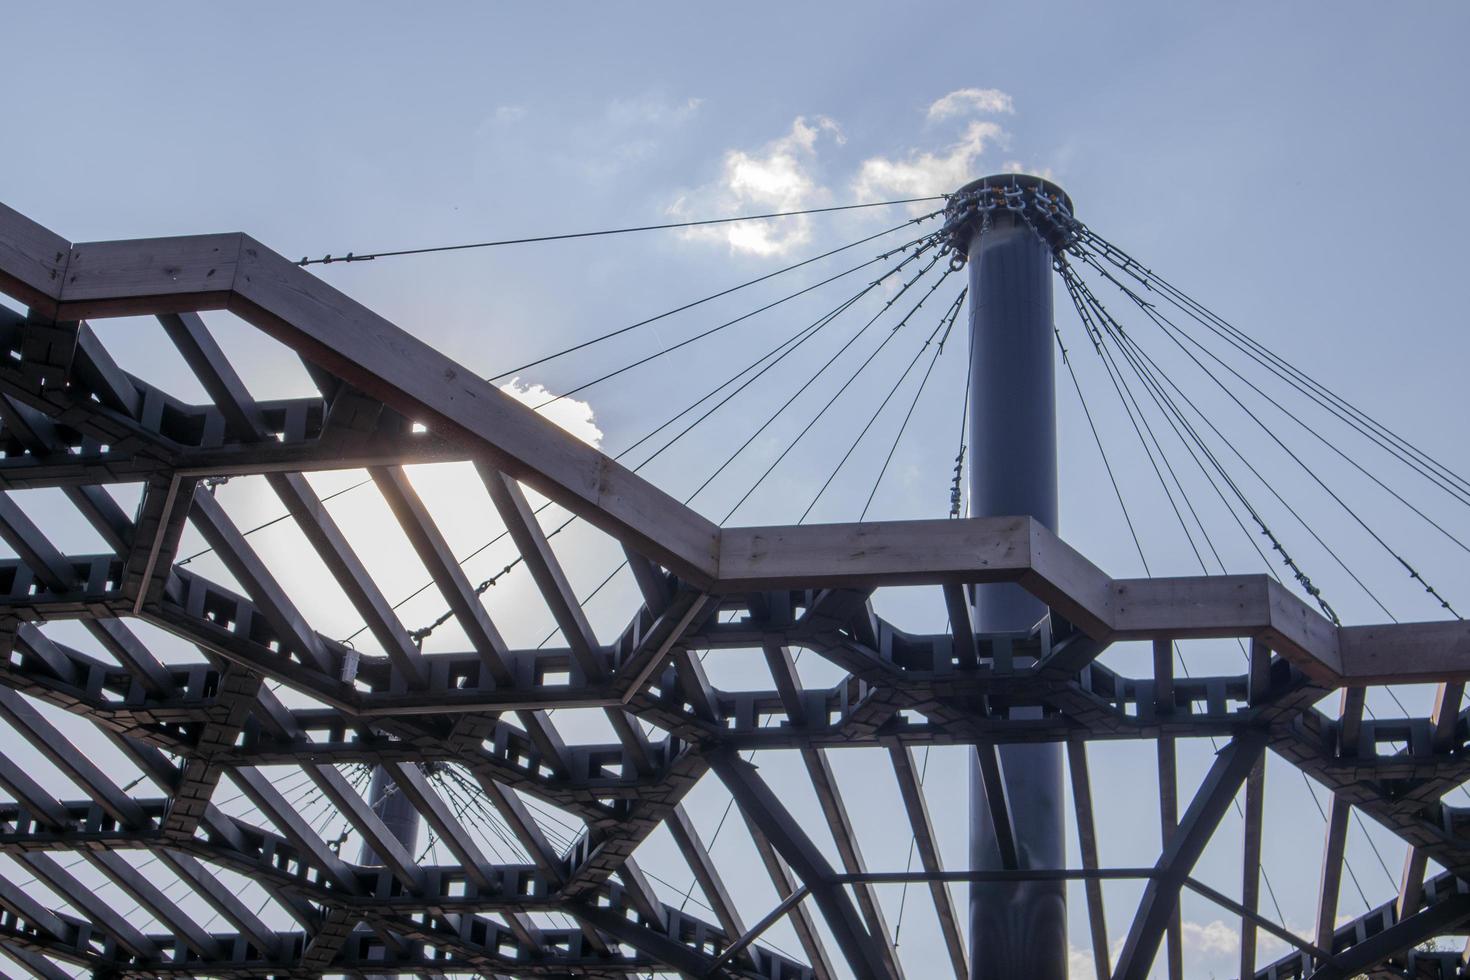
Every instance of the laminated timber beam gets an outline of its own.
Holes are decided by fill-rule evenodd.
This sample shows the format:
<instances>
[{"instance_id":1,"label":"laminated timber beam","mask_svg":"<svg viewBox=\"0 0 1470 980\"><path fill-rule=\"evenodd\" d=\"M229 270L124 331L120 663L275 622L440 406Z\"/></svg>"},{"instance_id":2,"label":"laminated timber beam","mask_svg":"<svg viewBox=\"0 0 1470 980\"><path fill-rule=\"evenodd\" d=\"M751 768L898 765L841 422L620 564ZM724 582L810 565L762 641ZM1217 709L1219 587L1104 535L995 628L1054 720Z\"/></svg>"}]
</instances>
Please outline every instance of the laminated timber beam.
<instances>
[{"instance_id":1,"label":"laminated timber beam","mask_svg":"<svg viewBox=\"0 0 1470 980\"><path fill-rule=\"evenodd\" d=\"M343 716L363 722L420 715L516 707L518 695L479 690L472 680L413 695L359 690L338 680L345 649L315 634L305 634L332 652L326 670L310 670L289 652L306 648L306 639L279 641L276 633L261 634L267 611L185 572L175 572L177 600L168 598L144 616L265 676L286 680L344 714L300 712L301 724L313 730L328 729L328 736L284 737L254 730L237 744L219 747L219 757L231 764L272 764L309 749L342 762L380 760L386 744L331 734ZM132 689L132 674L51 642L28 626L16 636L22 656L0 664L0 682L126 730L144 726L142 735L171 750L187 745L167 724L207 720L216 703L197 692L217 689L217 672L175 667L161 673L176 692L164 697L139 696ZM1178 703L1172 718L1154 716L1146 685L1116 676L1096 664L1083 679L1060 687L1097 718L1089 726L1060 715L1031 729L993 724L973 716L969 736L1011 741L1148 736L1161 731L1181 736L1219 735L1274 710L1271 704L1248 707L1246 678L1200 678L1177 681ZM945 743L965 736L964 730L895 719L870 732L826 722L854 710L841 687L822 692L803 692L802 701L820 697L813 710L775 730L754 724L758 714L783 705L778 691L737 696L715 691L716 721L708 722L652 699L634 702L647 719L715 741L747 747L857 746L896 737L910 744ZM1465 757L1454 744L1435 752L1427 725L1406 721L1366 721L1355 740L1332 739L1337 751L1324 753L1302 737L1281 743L1282 752L1311 761L1311 770L1336 785L1363 780L1434 778L1436 785L1451 785L1467 773ZM460 678L482 669L477 653L428 656L435 678ZM600 782L597 771L578 760L597 758L602 750L587 748L575 750L552 780ZM1001 694L1012 700L1025 696L1027 679L997 675L977 684L972 694ZM556 651L508 652L512 663L527 663L528 676L556 668ZM613 693L594 688L554 695L560 704L599 705ZM506 727L510 757L535 758L541 746ZM624 774L601 783L607 787L640 785L645 777ZM358 677L370 687L388 684L365 665ZM432 758L457 758L454 750L420 746ZM1051 684L1036 689L1038 699L1056 698L1059 689ZM101 558L67 558L76 566L96 566ZM948 648L946 637L916 641ZM494 745L497 723L490 723L486 738ZM1394 750L1393 742L1409 742L1410 752ZM690 640L705 642L712 634L697 633ZM38 604L45 599L31 594L25 601ZM15 582L32 580L18 571ZM531 766L519 778L533 778ZM958 677L949 686L963 690Z\"/></svg>"},{"instance_id":2,"label":"laminated timber beam","mask_svg":"<svg viewBox=\"0 0 1470 980\"><path fill-rule=\"evenodd\" d=\"M68 245L58 266L56 236L8 208L0 216L0 282L35 310L55 320L78 320L88 317L227 309L301 353L303 357L432 429L465 437L491 463L685 577L696 580L712 578L717 528L592 448L585 446L490 384L248 236L234 234Z\"/></svg>"},{"instance_id":3,"label":"laminated timber beam","mask_svg":"<svg viewBox=\"0 0 1470 980\"><path fill-rule=\"evenodd\" d=\"M1470 623L1409 623L1378 627L1340 627L1322 649L1334 649L1340 636L1348 665L1344 672L1323 672L1326 661L1296 654L1286 656L1317 684L1326 687L1382 683L1391 677L1395 683L1439 681L1470 675ZM36 564L18 560L0 561L0 613L26 618L88 618L103 606L128 614L137 598L126 591L124 560L113 556L64 556L65 570L53 560ZM1123 628L1104 634L1108 642L1136 639L1172 639L1250 636L1281 650L1306 649L1284 639L1287 631L1269 615L1257 617L1249 610L1257 598L1263 605L1279 587L1260 576L1243 576L1246 581L1221 588L1218 579L1201 579L1197 602L1239 603L1239 617L1229 622L1221 615L1214 626L1176 612L1138 612L1122 606L1118 618ZM1128 579L1112 583L1113 592L1154 600L1155 588ZM1402 671L1388 676L1371 662L1388 657L1401 657ZM1014 581L1017 577L1009 572L994 579L971 572L966 577L978 581ZM627 699L630 690L624 685L605 697ZM64 571L70 584L49 577ZM188 578L180 568L168 574Z\"/></svg>"},{"instance_id":4,"label":"laminated timber beam","mask_svg":"<svg viewBox=\"0 0 1470 980\"><path fill-rule=\"evenodd\" d=\"M1409 624L1415 628L1349 627L1339 630L1263 575L1113 582L1032 521L1015 518L1007 531L981 520L773 528L719 528L390 323L250 238L239 234L72 245L8 208L0 213L0 283L40 315L65 322L96 316L230 309L369 396L470 446L473 457L521 480L700 588L734 591L781 585L1019 580L1090 637L1139 638L1257 634L1315 678L1332 685L1392 677L1404 681L1470 679L1470 628L1462 624Z\"/></svg>"}]
</instances>

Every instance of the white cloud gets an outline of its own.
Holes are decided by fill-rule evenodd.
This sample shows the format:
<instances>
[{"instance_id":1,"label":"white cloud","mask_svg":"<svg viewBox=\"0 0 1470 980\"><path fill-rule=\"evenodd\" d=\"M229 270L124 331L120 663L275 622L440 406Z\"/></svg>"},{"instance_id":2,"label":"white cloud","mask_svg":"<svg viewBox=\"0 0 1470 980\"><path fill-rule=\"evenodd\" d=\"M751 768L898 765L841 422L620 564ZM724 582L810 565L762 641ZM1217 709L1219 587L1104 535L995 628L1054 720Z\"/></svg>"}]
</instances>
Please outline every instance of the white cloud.
<instances>
[{"instance_id":1,"label":"white cloud","mask_svg":"<svg viewBox=\"0 0 1470 980\"><path fill-rule=\"evenodd\" d=\"M948 192L983 174L979 165L981 157L993 146L1007 147L1009 135L997 121L976 116L1014 113L1014 102L1009 94L998 89L965 88L950 92L931 103L926 110L926 121L934 122L963 118L968 120L958 138L941 151L914 148L897 157L877 156L863 161L853 181L853 190L858 200L873 200L888 197L916 197ZM1005 166L1005 170L1020 169L1013 161Z\"/></svg>"},{"instance_id":2,"label":"white cloud","mask_svg":"<svg viewBox=\"0 0 1470 980\"><path fill-rule=\"evenodd\" d=\"M694 215L696 207L700 214L733 215L745 212L798 210L826 203L831 196L817 178L818 143L825 137L840 145L846 141L837 123L823 115L810 121L802 115L793 121L790 131L755 151L727 150L719 180L715 184L679 198L669 210L676 215ZM732 251L765 256L782 254L807 242L811 238L810 222L804 215L785 219L689 229L686 238L725 242Z\"/></svg>"},{"instance_id":3,"label":"white cloud","mask_svg":"<svg viewBox=\"0 0 1470 980\"><path fill-rule=\"evenodd\" d=\"M1010 159L1002 168L981 162L993 149L1006 149L1010 136L997 119L984 117L1015 112L1012 96L998 89L965 88L947 93L925 108L928 122L950 122L957 132L946 146L915 147L899 154L873 156L861 161L846 180L853 201L866 202L895 198L918 198L949 192L988 172L1022 170L1020 160ZM806 209L831 203L834 197L822 181L819 160L824 141L840 147L845 141L840 125L829 117L798 116L787 133L755 150L731 149L724 156L721 178L710 186L682 195L669 210L673 215L688 217ZM724 243L733 251L765 256L784 254L810 241L813 224L801 216L786 219L690 229L685 238Z\"/></svg>"},{"instance_id":4,"label":"white cloud","mask_svg":"<svg viewBox=\"0 0 1470 980\"><path fill-rule=\"evenodd\" d=\"M1206 923L1186 920L1181 923L1185 972L1191 976L1215 976L1218 971L1234 965L1239 954L1240 940L1238 927L1217 919ZM1091 950L1069 944L1069 975L1075 980L1086 980L1096 975ZM1267 959L1287 946L1265 931L1257 931L1257 956ZM1123 944L1123 937L1116 935L1110 946L1110 957L1115 963ZM1164 946L1161 942L1157 963L1163 963Z\"/></svg>"},{"instance_id":5,"label":"white cloud","mask_svg":"<svg viewBox=\"0 0 1470 980\"><path fill-rule=\"evenodd\" d=\"M593 409L589 403L573 398L563 398L551 401L556 395L540 384L522 384L519 377L515 377L499 386L501 391L537 410L545 417L576 437L594 447L600 447L604 433L597 426Z\"/></svg>"},{"instance_id":6,"label":"white cloud","mask_svg":"<svg viewBox=\"0 0 1470 980\"><path fill-rule=\"evenodd\" d=\"M527 111L523 106L509 105L496 106L493 117L495 122L502 124L514 123L525 117Z\"/></svg>"},{"instance_id":7,"label":"white cloud","mask_svg":"<svg viewBox=\"0 0 1470 980\"><path fill-rule=\"evenodd\" d=\"M1086 980L1096 975L1093 957L1089 951L1073 946L1069 946L1069 954L1068 975L1075 980Z\"/></svg>"},{"instance_id":8,"label":"white cloud","mask_svg":"<svg viewBox=\"0 0 1470 980\"><path fill-rule=\"evenodd\" d=\"M1214 920L1208 923L1200 923L1186 920L1181 923L1183 948L1198 955L1232 954L1238 952L1240 945L1240 937L1237 928L1228 924L1221 920Z\"/></svg>"},{"instance_id":9,"label":"white cloud","mask_svg":"<svg viewBox=\"0 0 1470 980\"><path fill-rule=\"evenodd\" d=\"M1013 99L1009 94L997 89L964 88L948 93L928 106L927 119L932 122L960 115L969 115L981 113L1014 113Z\"/></svg>"},{"instance_id":10,"label":"white cloud","mask_svg":"<svg viewBox=\"0 0 1470 980\"><path fill-rule=\"evenodd\" d=\"M863 161L853 182L855 199L865 201L894 197L917 197L949 192L980 175L977 161L993 145L1005 146L1009 137L999 124L988 120L971 120L959 140L940 152L913 150L898 158L878 156Z\"/></svg>"}]
</instances>

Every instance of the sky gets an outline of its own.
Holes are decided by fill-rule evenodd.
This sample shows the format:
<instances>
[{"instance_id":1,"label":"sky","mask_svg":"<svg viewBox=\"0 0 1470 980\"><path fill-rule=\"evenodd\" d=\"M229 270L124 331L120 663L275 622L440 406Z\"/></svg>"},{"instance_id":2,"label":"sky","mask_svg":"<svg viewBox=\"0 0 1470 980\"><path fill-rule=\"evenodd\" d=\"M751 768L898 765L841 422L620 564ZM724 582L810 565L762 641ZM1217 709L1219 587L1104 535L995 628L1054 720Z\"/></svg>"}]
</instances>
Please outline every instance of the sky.
<instances>
[{"instance_id":1,"label":"sky","mask_svg":"<svg viewBox=\"0 0 1470 980\"><path fill-rule=\"evenodd\" d=\"M28 4L6 13L9 144L0 158L0 200L74 241L242 230L291 257L361 253L937 195L983 174L1024 169L1059 181L1089 226L1460 474L1467 472L1462 231L1470 214L1458 177L1470 165L1464 4L1289 3L783 4L115 4ZM783 220L314 266L323 278L487 377L917 217L921 208L901 206ZM1455 501L1300 405L1254 424L1119 293L1098 293L1269 478L1249 484L1253 501L1346 623L1446 616L1393 561L1399 555L1467 609L1466 514ZM956 293L952 279L745 502L741 497L847 375L842 361L692 501L722 524L781 523L809 520L856 520L876 479L869 518L945 517L964 398L963 317L878 478L932 346L825 492L822 483ZM557 421L613 453L860 287L880 264L552 405ZM531 405L902 244L898 234L499 381ZM1200 566L1063 291L1057 291L1057 320L1154 574L1197 574ZM1062 536L1114 576L1144 573L1071 383L1058 374ZM643 472L681 500L817 367L831 350L814 341ZM1322 834L1310 789L1284 764L1271 760L1265 864L1287 925L1305 932L1311 920ZM1158 829L1140 830L1134 803L1155 793L1151 744L1092 747L1105 864L1150 864ZM225 317L210 318L258 398L307 394L308 379L281 349ZM96 326L126 368L187 397L203 397L153 326L126 319ZM496 531L496 520L451 467L413 477L464 553ZM1235 924L1222 909L1186 900L1187 974L1233 976ZM891 784L854 813L870 868L901 871L908 857L907 828ZM926 789L951 863L964 854L964 764L957 750L935 750ZM1348 855L1370 905L1388 898L1404 849L1380 829L1354 824ZM1229 571L1262 571L1251 542L1193 470L1183 476ZM884 893L891 923L907 908L900 949L916 977L938 952L927 894ZM736 828L715 845L749 922L775 904ZM528 586L510 579L486 600L513 641L534 646L546 629ZM616 560L612 542L572 529L560 545L579 593L595 587ZM287 527L257 544L303 593L323 574ZM406 542L380 539L363 556L394 595L418 583ZM1240 820L1229 814L1200 874L1237 895ZM943 628L938 595L881 594L882 612L909 630ZM280 510L260 484L240 480L219 494L242 525ZM634 591L620 579L588 609L606 639L628 620ZM345 528L369 540L387 512L358 493L333 505ZM794 760L761 757L762 773L815 814ZM689 801L707 841L728 798L708 779ZM834 753L843 788L858 798L873 755ZM1073 977L1089 976L1080 890L1072 894ZM645 860L682 890L689 876L659 838ZM710 658L715 682L764 684L745 661ZM1183 794L1204 774L1209 745L1181 745ZM1123 936L1138 889L1109 890L1109 925ZM323 598L312 621L350 633L351 607ZM1196 669L1239 662L1231 646L1185 649ZM1378 476L1447 529L1436 532L1372 481ZM86 529L56 512L58 540L85 550ZM1295 522L1271 488L1305 515L1342 562ZM1120 648L1108 663L1142 673L1147 655ZM404 608L409 623L434 618L432 595ZM350 485L355 473L314 478L324 493ZM835 674L805 663L807 683L834 683ZM1431 692L1407 690L1401 700L1422 712ZM895 277L867 299L869 307L898 293ZM1344 888L1343 914L1363 911L1356 889ZM1298 468L1273 439L1280 437L1308 464ZM489 576L502 556L466 566Z\"/></svg>"}]
</instances>

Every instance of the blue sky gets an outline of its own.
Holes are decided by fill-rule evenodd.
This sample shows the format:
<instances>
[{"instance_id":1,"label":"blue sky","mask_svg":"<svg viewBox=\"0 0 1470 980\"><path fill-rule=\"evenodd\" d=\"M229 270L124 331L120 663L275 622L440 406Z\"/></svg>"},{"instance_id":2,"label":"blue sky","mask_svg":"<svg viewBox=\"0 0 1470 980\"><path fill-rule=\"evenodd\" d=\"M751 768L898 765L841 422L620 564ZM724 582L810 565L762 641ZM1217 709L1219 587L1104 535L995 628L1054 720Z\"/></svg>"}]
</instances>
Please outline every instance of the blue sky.
<instances>
[{"instance_id":1,"label":"blue sky","mask_svg":"<svg viewBox=\"0 0 1470 980\"><path fill-rule=\"evenodd\" d=\"M1464 4L861 4L672 4L31 4L6 12L9 144L0 158L0 199L75 241L243 229L291 257L412 247L947 192L968 178L1016 166L1049 174L1070 192L1084 221L1461 472L1470 469L1465 427L1464 174L1470 161L1463 48L1470 11ZM878 230L912 214L901 208L691 234L667 232L316 268L328 280L486 376ZM650 424L842 297L826 290L582 395L561 417L617 452ZM870 516L943 517L958 430L963 351L942 357ZM1059 377L1063 536L1113 575L1142 572L1073 396ZM1058 320L1136 510L1156 574L1199 571L1075 321L1059 293ZM1266 860L1289 924L1308 928L1321 832L1301 778L1280 765L1269 775L1271 812L1308 815L1268 841ZM872 407L844 402L732 522L795 521ZM732 298L524 374L522 384L556 391L782 295L775 285ZM1314 447L1309 458L1431 577L1470 608L1465 556ZM1151 862L1157 832L1140 834L1129 802L1152 794L1152 745L1095 749L1106 861ZM1279 464L1277 488L1303 505L1400 619L1441 614L1299 473ZM756 408L713 419L699 438L647 472L680 498L763 416ZM302 394L305 376L272 348L221 322L222 338L252 370L256 395ZM894 428L881 425L812 519L855 520ZM695 505L718 520L800 424L782 419ZM963 771L958 755L936 751L931 798L951 862L963 852ZM1300 532L1294 548L1347 622L1381 621L1384 615ZM1232 969L1228 915L1191 903L1191 976ZM857 816L870 867L901 869L908 844L898 807L881 804ZM122 323L101 327L130 370L187 390L183 374ZM1203 867L1234 894L1239 824L1230 817ZM1349 852L1371 903L1388 897L1388 880L1356 827ZM600 581L612 550L590 537L567 544L581 585ZM898 621L937 629L934 597L884 597ZM246 485L221 492L243 523L279 507ZM780 399L819 363L808 356L773 374L759 398ZM904 951L918 972L934 929L915 912ZM760 880L735 875L750 921L772 904ZM701 786L690 805L710 831L724 804L717 787ZM1273 451L1265 434L1236 416L1229 431L1262 460ZM421 479L445 512L464 509L453 477ZM1463 512L1417 488L1412 492L1458 533L1470 525ZM1260 571L1251 550L1219 532L1231 571ZM1186 791L1204 770L1209 746L1181 748ZM1113 929L1123 935L1133 891L1108 892ZM344 498L343 521L368 528L382 513ZM610 632L628 616L617 591L595 615ZM465 512L463 545L475 544L494 521ZM1373 829L1386 865L1396 875L1403 849ZM800 792L791 763L773 758L765 771ZM406 548L386 544L373 560L389 576ZM837 753L840 774L861 779L861 753ZM920 316L927 331L954 292L944 290ZM1085 949L1080 893L1073 896L1074 944ZM892 359L867 386L881 392L902 363ZM531 644L545 626L506 615ZM737 865L749 853L722 841L716 856ZM1380 457L1362 456L1369 470L1399 478ZM1355 893L1345 889L1343 912L1362 911ZM260 547L293 555L290 538ZM1234 654L1202 648L1199 663Z\"/></svg>"}]
</instances>

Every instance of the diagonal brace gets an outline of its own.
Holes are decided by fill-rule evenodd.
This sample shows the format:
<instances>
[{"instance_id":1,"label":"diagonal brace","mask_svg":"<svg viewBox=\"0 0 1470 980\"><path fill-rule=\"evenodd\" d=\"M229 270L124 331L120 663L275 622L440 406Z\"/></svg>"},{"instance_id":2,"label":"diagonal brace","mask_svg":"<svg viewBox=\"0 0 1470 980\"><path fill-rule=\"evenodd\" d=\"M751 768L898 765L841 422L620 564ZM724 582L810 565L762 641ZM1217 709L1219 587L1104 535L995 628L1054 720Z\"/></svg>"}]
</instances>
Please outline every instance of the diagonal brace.
<instances>
[{"instance_id":1,"label":"diagonal brace","mask_svg":"<svg viewBox=\"0 0 1470 980\"><path fill-rule=\"evenodd\" d=\"M1165 930L1171 920L1185 881L1225 812L1263 752L1266 740L1266 733L1252 731L1239 733L1217 756L1190 805L1164 849L1155 867L1157 874L1148 883L1114 972L1114 980L1143 980L1149 973Z\"/></svg>"}]
</instances>

